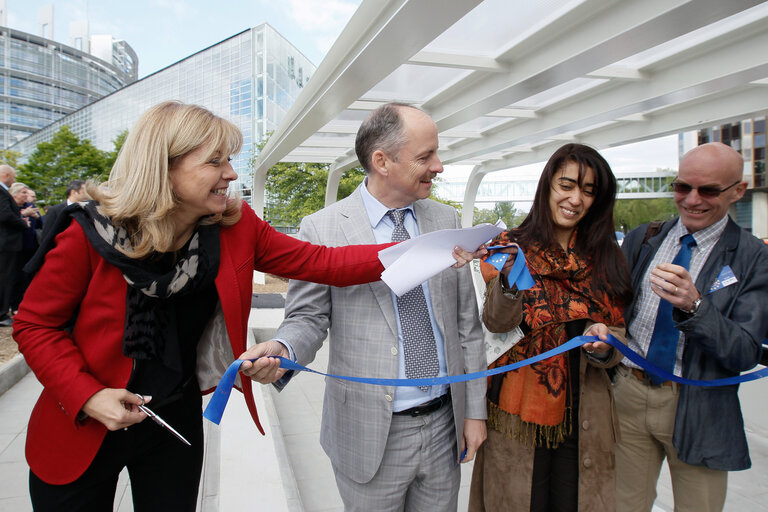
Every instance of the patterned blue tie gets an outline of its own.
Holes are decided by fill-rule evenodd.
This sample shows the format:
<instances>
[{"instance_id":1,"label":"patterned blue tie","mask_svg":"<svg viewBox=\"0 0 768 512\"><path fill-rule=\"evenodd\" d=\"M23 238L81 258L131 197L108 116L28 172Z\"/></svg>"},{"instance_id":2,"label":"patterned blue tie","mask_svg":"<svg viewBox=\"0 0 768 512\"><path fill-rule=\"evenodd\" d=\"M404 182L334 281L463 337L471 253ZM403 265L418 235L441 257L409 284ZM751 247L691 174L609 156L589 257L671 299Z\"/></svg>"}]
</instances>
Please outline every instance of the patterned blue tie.
<instances>
[{"instance_id":1,"label":"patterned blue tie","mask_svg":"<svg viewBox=\"0 0 768 512\"><path fill-rule=\"evenodd\" d=\"M438 376L439 366L435 340L425 296L421 284L397 299L398 313L402 334L406 377L410 379L415 378L429 378ZM389 210L387 214L395 224L391 241L403 241L411 238L404 227L405 208L400 210ZM420 386L421 391L428 391L429 386Z\"/></svg>"},{"instance_id":2,"label":"patterned blue tie","mask_svg":"<svg viewBox=\"0 0 768 512\"><path fill-rule=\"evenodd\" d=\"M675 326L672 317L673 305L667 301L661 298L656 317L655 325L646 359L670 373L674 372L678 342L680 332ZM691 233L681 237L681 246L678 253L671 263L684 267L688 271L693 246L697 245ZM664 380L654 375L650 375L650 380L655 384L661 384Z\"/></svg>"}]
</instances>

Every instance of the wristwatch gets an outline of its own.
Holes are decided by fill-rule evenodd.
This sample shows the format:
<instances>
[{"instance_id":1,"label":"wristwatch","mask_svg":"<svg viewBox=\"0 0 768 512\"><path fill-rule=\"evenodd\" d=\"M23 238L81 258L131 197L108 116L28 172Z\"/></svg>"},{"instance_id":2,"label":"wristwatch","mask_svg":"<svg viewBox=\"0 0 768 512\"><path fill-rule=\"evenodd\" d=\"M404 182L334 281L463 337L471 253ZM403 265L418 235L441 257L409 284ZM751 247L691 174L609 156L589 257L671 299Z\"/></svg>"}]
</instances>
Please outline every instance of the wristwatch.
<instances>
[{"instance_id":1,"label":"wristwatch","mask_svg":"<svg viewBox=\"0 0 768 512\"><path fill-rule=\"evenodd\" d=\"M699 308L702 302L702 299L700 295L693 303L691 309L686 311L687 310L683 310L683 312L689 315L695 315Z\"/></svg>"}]
</instances>

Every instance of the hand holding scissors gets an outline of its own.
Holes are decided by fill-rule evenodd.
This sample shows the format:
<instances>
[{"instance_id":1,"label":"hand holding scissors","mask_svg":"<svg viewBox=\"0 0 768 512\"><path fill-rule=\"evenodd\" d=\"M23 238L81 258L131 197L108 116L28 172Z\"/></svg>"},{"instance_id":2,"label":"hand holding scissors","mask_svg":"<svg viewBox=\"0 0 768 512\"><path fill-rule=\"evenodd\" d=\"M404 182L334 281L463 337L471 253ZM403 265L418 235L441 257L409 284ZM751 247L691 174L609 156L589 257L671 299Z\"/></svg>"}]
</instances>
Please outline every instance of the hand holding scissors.
<instances>
[{"instance_id":1,"label":"hand holding scissors","mask_svg":"<svg viewBox=\"0 0 768 512\"><path fill-rule=\"evenodd\" d=\"M157 424L166 429L184 443L189 446L192 446L185 438L166 422L159 416L147 407L144 405L145 401L143 396L139 394L135 394L140 398L141 404L137 407L144 413Z\"/></svg>"},{"instance_id":2,"label":"hand holding scissors","mask_svg":"<svg viewBox=\"0 0 768 512\"><path fill-rule=\"evenodd\" d=\"M149 417L155 422L168 430L184 443L190 445L188 441L154 412L145 405L146 401L144 396L130 392L124 389L104 388L92 395L85 403L82 408L82 412L105 425L112 432L138 423Z\"/></svg>"}]
</instances>

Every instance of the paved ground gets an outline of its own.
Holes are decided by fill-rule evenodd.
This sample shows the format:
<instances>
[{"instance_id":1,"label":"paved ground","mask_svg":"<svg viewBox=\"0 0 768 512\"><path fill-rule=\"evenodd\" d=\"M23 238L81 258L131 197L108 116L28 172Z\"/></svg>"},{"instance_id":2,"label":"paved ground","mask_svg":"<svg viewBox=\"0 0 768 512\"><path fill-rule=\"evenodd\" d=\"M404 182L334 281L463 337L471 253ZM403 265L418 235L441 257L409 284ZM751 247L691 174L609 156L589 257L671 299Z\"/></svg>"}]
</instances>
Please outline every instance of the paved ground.
<instances>
[{"instance_id":1,"label":"paved ground","mask_svg":"<svg viewBox=\"0 0 768 512\"><path fill-rule=\"evenodd\" d=\"M295 475L299 493L306 512L342 512L343 508L335 484L330 464L319 443L319 436L324 385L324 378L314 374L306 374L297 376L281 393L272 392L276 410L282 428L289 459ZM768 512L768 481L765 477L768 472L768 432L752 428L747 431L753 465L750 470L730 473L725 512ZM768 382L759 381L746 384L741 393L742 403L747 419L756 418L748 412L756 413L768 391ZM653 512L670 512L674 511L670 477L665 464L658 486L658 496ZM462 483L459 495L459 511L467 510L472 464L462 464ZM325 372L328 358L326 344L310 367ZM762 424L768 429L768 423Z\"/></svg>"},{"instance_id":2,"label":"paved ground","mask_svg":"<svg viewBox=\"0 0 768 512\"><path fill-rule=\"evenodd\" d=\"M343 510L328 461L318 442L324 380L319 375L299 375L284 392L277 394L269 387L257 387L256 397L261 419L267 433L266 437L260 436L251 422L241 396L234 391L220 428L206 422L206 460L198 510L203 512L255 510L268 510L272 512L326 512ZM23 454L28 416L41 388L32 374L28 374L0 397L0 512L25 512L31 510L27 489L27 468ZM746 383L741 389L742 407L746 418L753 468L747 471L731 473L725 512L768 512L768 409L764 405L768 389L768 380ZM271 337L269 326L275 327L282 317L282 309L253 310L251 321L257 340ZM659 485L659 496L653 512L672 512L673 504L668 475L665 471ZM132 509L127 479L122 478L119 486L115 510L122 512ZM463 470L459 510L466 510L471 464L461 466ZM323 348L312 366L323 371L327 363L327 348Z\"/></svg>"}]
</instances>

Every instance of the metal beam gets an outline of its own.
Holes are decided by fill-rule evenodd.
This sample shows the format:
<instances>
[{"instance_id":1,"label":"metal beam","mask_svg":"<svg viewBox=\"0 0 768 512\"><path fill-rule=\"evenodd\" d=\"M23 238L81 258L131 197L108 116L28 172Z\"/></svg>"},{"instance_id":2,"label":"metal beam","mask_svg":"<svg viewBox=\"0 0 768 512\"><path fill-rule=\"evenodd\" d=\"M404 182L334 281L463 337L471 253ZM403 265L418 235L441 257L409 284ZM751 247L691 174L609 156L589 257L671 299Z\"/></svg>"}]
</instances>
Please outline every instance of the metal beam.
<instances>
[{"instance_id":1,"label":"metal beam","mask_svg":"<svg viewBox=\"0 0 768 512\"><path fill-rule=\"evenodd\" d=\"M268 169L389 74L401 64L422 49L437 36L477 5L482 0L391 0L386 2L367 0L362 3L276 131L262 150L255 164L254 183L267 173ZM253 196L253 206L257 213L263 213L263 197Z\"/></svg>"},{"instance_id":2,"label":"metal beam","mask_svg":"<svg viewBox=\"0 0 768 512\"><path fill-rule=\"evenodd\" d=\"M501 62L511 61L514 65L510 73L482 74L474 73L448 90L424 103L424 108L431 113L441 131L457 126L473 118L510 105L516 102L604 67L760 3L756 0L737 0L726 2L719 0L648 0L641 2L616 2L606 6L606 1L588 0L544 30L539 31L497 59ZM552 37L553 29L563 29L555 32L558 37ZM578 23L583 16L585 23Z\"/></svg>"},{"instance_id":3,"label":"metal beam","mask_svg":"<svg viewBox=\"0 0 768 512\"><path fill-rule=\"evenodd\" d=\"M705 96L729 87L742 85L768 74L768 54L753 51L755 47L768 47L768 31L753 36L736 39L729 35L722 36L722 46L691 56L686 52L656 71L647 71L648 80L636 82L625 82L618 85L605 85L596 93L592 90L585 98L574 97L558 105L553 105L538 113L538 118L463 144L452 144L450 150L440 154L445 163L452 163L509 147L516 144L529 143L562 136L605 122L627 118L637 121L638 115L700 96ZM744 33L748 35L751 29L766 22L758 19L753 26L744 28Z\"/></svg>"}]
</instances>

